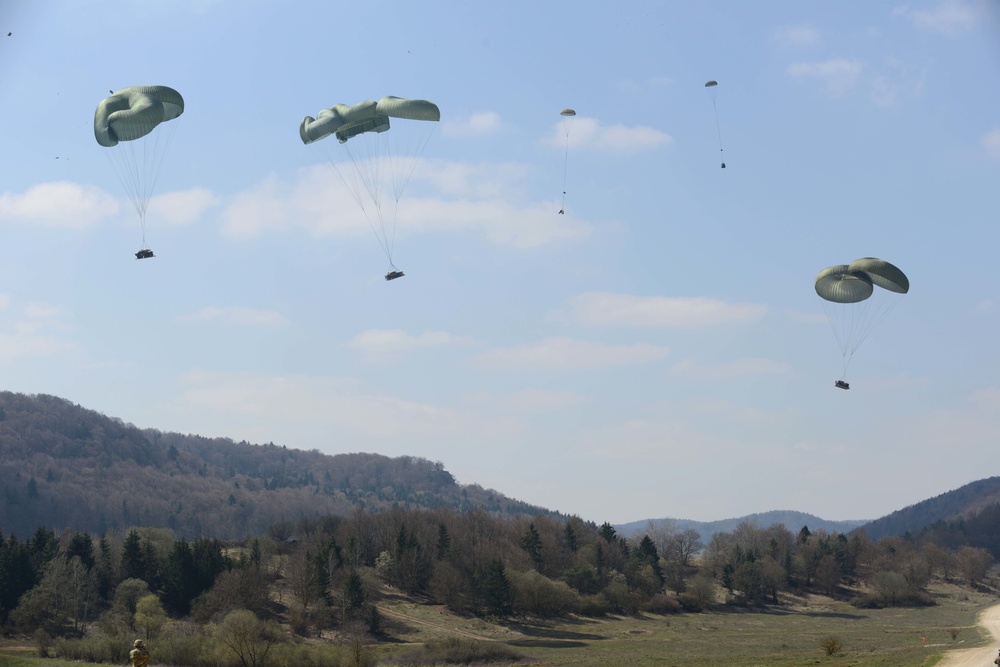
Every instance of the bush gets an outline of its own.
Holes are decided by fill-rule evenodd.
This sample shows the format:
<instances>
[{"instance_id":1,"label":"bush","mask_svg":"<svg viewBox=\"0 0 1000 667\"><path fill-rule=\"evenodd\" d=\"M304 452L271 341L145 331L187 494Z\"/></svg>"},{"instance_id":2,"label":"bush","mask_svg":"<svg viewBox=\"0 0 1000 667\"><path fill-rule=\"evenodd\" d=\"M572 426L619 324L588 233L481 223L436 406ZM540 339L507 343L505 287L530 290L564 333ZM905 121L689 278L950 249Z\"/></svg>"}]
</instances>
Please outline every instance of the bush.
<instances>
[{"instance_id":1,"label":"bush","mask_svg":"<svg viewBox=\"0 0 1000 667\"><path fill-rule=\"evenodd\" d=\"M611 613L611 606L603 595L599 594L582 596L581 595L579 613L584 616L591 617L602 617Z\"/></svg>"},{"instance_id":2,"label":"bush","mask_svg":"<svg viewBox=\"0 0 1000 667\"><path fill-rule=\"evenodd\" d=\"M675 614L681 612L681 604L673 597L662 593L653 596L643 604L643 610L649 613L664 615L669 614Z\"/></svg>"},{"instance_id":3,"label":"bush","mask_svg":"<svg viewBox=\"0 0 1000 667\"><path fill-rule=\"evenodd\" d=\"M284 643L275 645L268 656L268 663L275 665L293 665L297 667L340 667L347 664L343 658L343 650L336 645L324 643L312 644L303 644Z\"/></svg>"},{"instance_id":4,"label":"bush","mask_svg":"<svg viewBox=\"0 0 1000 667\"><path fill-rule=\"evenodd\" d=\"M829 656L835 655L843 650L843 644L840 638L836 636L829 636L821 640L820 645L823 649L826 655Z\"/></svg>"},{"instance_id":5,"label":"bush","mask_svg":"<svg viewBox=\"0 0 1000 667\"><path fill-rule=\"evenodd\" d=\"M421 648L403 651L385 659L386 663L408 666L437 665L464 665L522 661L527 657L504 643L473 640L458 638L451 638L440 641L427 643Z\"/></svg>"}]
</instances>

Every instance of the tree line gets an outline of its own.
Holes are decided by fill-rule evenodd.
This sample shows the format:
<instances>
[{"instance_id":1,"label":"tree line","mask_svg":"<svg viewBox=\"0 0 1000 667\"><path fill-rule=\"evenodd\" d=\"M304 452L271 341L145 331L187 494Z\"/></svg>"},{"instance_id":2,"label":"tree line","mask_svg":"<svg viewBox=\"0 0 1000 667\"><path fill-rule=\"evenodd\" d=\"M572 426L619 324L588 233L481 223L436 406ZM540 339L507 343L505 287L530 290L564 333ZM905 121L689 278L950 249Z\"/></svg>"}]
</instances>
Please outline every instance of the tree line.
<instances>
[{"instance_id":1,"label":"tree line","mask_svg":"<svg viewBox=\"0 0 1000 667\"><path fill-rule=\"evenodd\" d=\"M377 604L387 587L463 614L494 618L696 612L724 605L780 605L787 593L819 593L874 607L933 604L925 589L932 576L976 587L983 583L993 559L988 549L964 545L953 548L896 536L874 541L860 530L847 534L744 523L702 544L695 531L653 526L640 537L625 539L609 524L596 525L576 517L505 517L478 510L396 510L277 522L262 534L234 543L207 537L187 540L164 528L133 528L121 536L39 528L27 539L0 534L0 624L7 631L62 638L64 653L76 644L104 636L127 645L131 634L154 638L165 628L189 627L188 634L218 627L233 613L248 614L274 637L278 623L300 636L314 636L331 629L361 628L367 636L380 637L388 631Z\"/></svg>"}]
</instances>

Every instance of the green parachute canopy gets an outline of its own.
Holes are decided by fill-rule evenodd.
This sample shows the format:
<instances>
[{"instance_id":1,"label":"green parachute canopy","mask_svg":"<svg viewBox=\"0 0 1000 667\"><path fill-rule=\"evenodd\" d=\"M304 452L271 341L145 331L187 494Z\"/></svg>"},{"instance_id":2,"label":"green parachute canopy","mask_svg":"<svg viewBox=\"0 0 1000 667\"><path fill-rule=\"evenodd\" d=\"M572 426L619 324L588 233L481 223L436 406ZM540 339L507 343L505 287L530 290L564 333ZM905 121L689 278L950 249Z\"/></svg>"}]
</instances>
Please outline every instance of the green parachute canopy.
<instances>
[{"instance_id":1,"label":"green parachute canopy","mask_svg":"<svg viewBox=\"0 0 1000 667\"><path fill-rule=\"evenodd\" d=\"M146 248L146 234L145 215L175 124L170 123L166 132L160 126L180 116L184 110L184 100L179 92L166 86L134 86L117 90L98 104L94 118L94 132L97 143L107 149L107 155L139 216L142 233L143 247Z\"/></svg>"},{"instance_id":2,"label":"green parachute canopy","mask_svg":"<svg viewBox=\"0 0 1000 667\"><path fill-rule=\"evenodd\" d=\"M435 103L425 100L386 96L377 101L366 100L354 105L336 104L317 113L316 117L306 116L300 124L299 132L302 142L307 145L317 143L326 149L327 160L364 213L389 262L390 268L395 271L393 261L396 226L400 200L440 117L440 110ZM337 137L337 144L321 141L331 136ZM386 210L391 195L391 211Z\"/></svg>"},{"instance_id":3,"label":"green parachute canopy","mask_svg":"<svg viewBox=\"0 0 1000 667\"><path fill-rule=\"evenodd\" d=\"M822 270L817 274L814 285L817 294L822 300L830 324L842 353L844 362L842 379L846 378L847 371L853 354L875 328L898 303L898 297L909 292L909 280L899 268L882 259L866 257L856 260L847 265L835 265Z\"/></svg>"}]
</instances>

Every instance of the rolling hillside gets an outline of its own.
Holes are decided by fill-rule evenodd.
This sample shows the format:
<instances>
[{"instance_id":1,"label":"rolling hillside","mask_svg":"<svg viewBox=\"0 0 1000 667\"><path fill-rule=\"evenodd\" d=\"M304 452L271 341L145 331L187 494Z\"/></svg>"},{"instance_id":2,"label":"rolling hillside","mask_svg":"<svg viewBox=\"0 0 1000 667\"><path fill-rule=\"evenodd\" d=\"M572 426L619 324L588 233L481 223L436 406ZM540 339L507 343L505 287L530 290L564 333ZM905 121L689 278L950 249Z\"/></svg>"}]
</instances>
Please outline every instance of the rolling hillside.
<instances>
[{"instance_id":1,"label":"rolling hillside","mask_svg":"<svg viewBox=\"0 0 1000 667\"><path fill-rule=\"evenodd\" d=\"M38 526L98 533L135 526L170 527L178 536L235 539L264 532L271 524L331 514L349 515L358 508L373 510L401 507L480 509L501 514L556 514L548 510L518 501L476 485L460 485L442 464L415 457L392 458L366 453L329 455L267 443L261 445L139 428L53 396L1 392L0 397L0 531L28 535Z\"/></svg>"}]
</instances>

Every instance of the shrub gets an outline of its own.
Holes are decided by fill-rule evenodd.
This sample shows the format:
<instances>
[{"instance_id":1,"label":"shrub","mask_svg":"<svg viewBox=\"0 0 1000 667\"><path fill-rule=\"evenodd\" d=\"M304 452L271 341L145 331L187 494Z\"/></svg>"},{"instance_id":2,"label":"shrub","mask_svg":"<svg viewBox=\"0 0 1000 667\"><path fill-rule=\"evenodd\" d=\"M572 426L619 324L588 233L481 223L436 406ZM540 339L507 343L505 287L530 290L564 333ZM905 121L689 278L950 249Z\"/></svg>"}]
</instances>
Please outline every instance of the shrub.
<instances>
[{"instance_id":1,"label":"shrub","mask_svg":"<svg viewBox=\"0 0 1000 667\"><path fill-rule=\"evenodd\" d=\"M840 638L836 636L829 636L821 640L820 645L823 649L826 655L829 656L835 655L843 650L843 644Z\"/></svg>"},{"instance_id":2,"label":"shrub","mask_svg":"<svg viewBox=\"0 0 1000 667\"><path fill-rule=\"evenodd\" d=\"M599 594L589 595L581 596L580 603L579 613L584 616L591 617L600 617L608 615L611 611L611 606L603 595Z\"/></svg>"},{"instance_id":3,"label":"shrub","mask_svg":"<svg viewBox=\"0 0 1000 667\"><path fill-rule=\"evenodd\" d=\"M672 596L661 593L653 596L643 604L643 610L649 613L665 615L679 613L681 610L681 604Z\"/></svg>"},{"instance_id":4,"label":"shrub","mask_svg":"<svg viewBox=\"0 0 1000 667\"><path fill-rule=\"evenodd\" d=\"M525 656L506 644L499 642L493 642L455 638L451 638L440 641L428 642L422 648L405 650L384 660L391 664L410 666L435 665L460 665L483 664L506 662L518 662L524 660Z\"/></svg>"}]
</instances>

